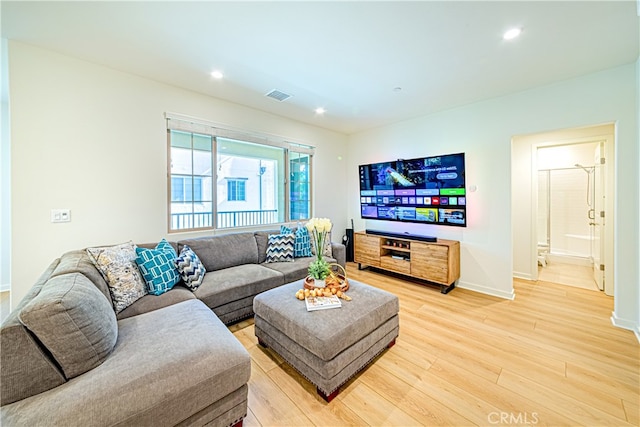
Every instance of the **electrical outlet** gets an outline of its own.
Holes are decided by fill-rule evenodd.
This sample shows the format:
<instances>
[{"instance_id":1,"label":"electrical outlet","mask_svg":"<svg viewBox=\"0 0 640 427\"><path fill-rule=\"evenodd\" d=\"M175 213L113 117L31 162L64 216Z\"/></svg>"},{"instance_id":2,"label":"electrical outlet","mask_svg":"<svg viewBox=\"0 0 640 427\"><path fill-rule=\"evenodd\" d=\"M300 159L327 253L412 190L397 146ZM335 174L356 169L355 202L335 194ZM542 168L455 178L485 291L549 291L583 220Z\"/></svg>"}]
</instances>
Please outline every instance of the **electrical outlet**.
<instances>
[{"instance_id":1,"label":"electrical outlet","mask_svg":"<svg viewBox=\"0 0 640 427\"><path fill-rule=\"evenodd\" d=\"M71 218L70 209L52 209L51 212L51 222L53 223L70 222Z\"/></svg>"}]
</instances>

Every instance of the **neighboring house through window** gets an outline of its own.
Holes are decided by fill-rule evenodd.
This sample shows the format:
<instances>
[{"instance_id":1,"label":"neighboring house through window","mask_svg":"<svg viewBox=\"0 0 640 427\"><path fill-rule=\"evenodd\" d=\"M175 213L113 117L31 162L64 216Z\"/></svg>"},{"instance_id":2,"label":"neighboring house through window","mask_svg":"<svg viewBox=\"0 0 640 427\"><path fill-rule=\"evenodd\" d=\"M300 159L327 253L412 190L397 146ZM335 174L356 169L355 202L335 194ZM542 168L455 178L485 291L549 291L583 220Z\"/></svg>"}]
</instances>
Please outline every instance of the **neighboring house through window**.
<instances>
[{"instance_id":1,"label":"neighboring house through window","mask_svg":"<svg viewBox=\"0 0 640 427\"><path fill-rule=\"evenodd\" d=\"M233 179L231 178L227 178L227 201L246 201L246 197L245 186L247 178L237 178Z\"/></svg>"}]
</instances>

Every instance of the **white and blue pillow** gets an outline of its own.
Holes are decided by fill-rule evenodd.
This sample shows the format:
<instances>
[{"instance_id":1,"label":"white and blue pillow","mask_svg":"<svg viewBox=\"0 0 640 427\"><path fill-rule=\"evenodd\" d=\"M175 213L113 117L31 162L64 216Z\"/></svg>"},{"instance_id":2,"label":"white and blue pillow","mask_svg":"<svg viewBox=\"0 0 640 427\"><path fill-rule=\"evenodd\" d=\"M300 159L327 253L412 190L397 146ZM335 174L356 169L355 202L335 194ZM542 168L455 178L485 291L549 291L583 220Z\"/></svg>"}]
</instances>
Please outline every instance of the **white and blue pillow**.
<instances>
[{"instance_id":1,"label":"white and blue pillow","mask_svg":"<svg viewBox=\"0 0 640 427\"><path fill-rule=\"evenodd\" d=\"M136 263L146 283L149 294L156 295L160 295L173 288L174 285L179 282L180 277L176 268L175 261L177 254L173 247L163 238L155 249L151 249L136 247Z\"/></svg>"},{"instance_id":2,"label":"white and blue pillow","mask_svg":"<svg viewBox=\"0 0 640 427\"><path fill-rule=\"evenodd\" d=\"M175 262L178 270L184 282L185 286L194 291L202 284L206 271L206 269L196 254L188 245L185 244Z\"/></svg>"},{"instance_id":3,"label":"white and blue pillow","mask_svg":"<svg viewBox=\"0 0 640 427\"><path fill-rule=\"evenodd\" d=\"M311 245L311 241L309 233L306 227L302 226L297 228L295 232L294 249L294 258L303 257L312 257ZM281 226L280 230L281 234L289 234L293 233L292 229L285 226Z\"/></svg>"},{"instance_id":4,"label":"white and blue pillow","mask_svg":"<svg viewBox=\"0 0 640 427\"><path fill-rule=\"evenodd\" d=\"M294 243L295 239L294 234L288 233L283 234L273 234L268 236L268 244L266 254L266 263L285 262L294 262Z\"/></svg>"}]
</instances>

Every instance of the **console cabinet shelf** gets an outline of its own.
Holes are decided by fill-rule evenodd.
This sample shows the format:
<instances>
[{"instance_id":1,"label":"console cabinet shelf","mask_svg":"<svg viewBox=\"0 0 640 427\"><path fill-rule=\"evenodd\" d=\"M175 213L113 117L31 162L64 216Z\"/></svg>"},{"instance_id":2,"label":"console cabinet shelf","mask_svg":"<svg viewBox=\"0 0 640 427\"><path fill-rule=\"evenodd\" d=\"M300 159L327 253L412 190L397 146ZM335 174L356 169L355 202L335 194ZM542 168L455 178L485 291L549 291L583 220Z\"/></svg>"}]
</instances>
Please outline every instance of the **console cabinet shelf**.
<instances>
[{"instance_id":1,"label":"console cabinet shelf","mask_svg":"<svg viewBox=\"0 0 640 427\"><path fill-rule=\"evenodd\" d=\"M443 293L447 293L455 287L455 283L460 277L460 245L459 241L440 239L436 242L426 242L403 237L382 236L361 231L354 234L354 259L360 270L364 265L405 275L439 284Z\"/></svg>"}]
</instances>

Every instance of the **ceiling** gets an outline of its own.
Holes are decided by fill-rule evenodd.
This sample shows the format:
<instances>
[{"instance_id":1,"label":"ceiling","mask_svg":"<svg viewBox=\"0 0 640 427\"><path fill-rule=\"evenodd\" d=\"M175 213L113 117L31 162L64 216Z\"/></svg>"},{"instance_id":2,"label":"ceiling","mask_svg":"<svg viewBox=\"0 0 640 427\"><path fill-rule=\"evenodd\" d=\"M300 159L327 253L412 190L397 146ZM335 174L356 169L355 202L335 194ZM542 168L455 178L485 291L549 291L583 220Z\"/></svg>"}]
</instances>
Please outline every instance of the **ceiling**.
<instances>
[{"instance_id":1,"label":"ceiling","mask_svg":"<svg viewBox=\"0 0 640 427\"><path fill-rule=\"evenodd\" d=\"M547 2L543 1L421 1L217 2L119 1L103 2L1 1L2 36L117 69L347 134L535 87L637 61L640 47L636 0ZM282 103L264 95L275 88L293 96ZM501 35L511 27L521 27L523 32L516 40L504 41ZM223 71L225 78L218 80L210 77L213 70ZM318 116L313 110L323 106L327 113Z\"/></svg>"}]
</instances>

